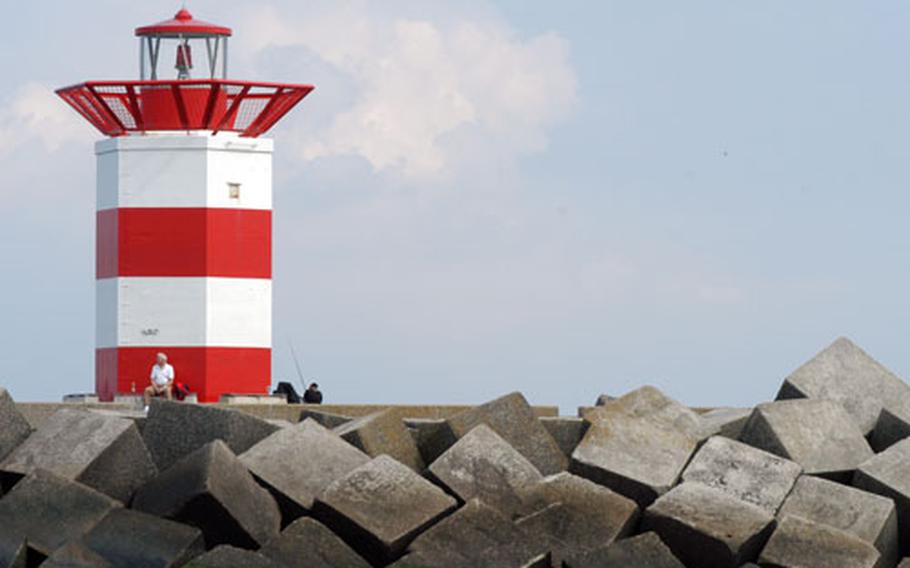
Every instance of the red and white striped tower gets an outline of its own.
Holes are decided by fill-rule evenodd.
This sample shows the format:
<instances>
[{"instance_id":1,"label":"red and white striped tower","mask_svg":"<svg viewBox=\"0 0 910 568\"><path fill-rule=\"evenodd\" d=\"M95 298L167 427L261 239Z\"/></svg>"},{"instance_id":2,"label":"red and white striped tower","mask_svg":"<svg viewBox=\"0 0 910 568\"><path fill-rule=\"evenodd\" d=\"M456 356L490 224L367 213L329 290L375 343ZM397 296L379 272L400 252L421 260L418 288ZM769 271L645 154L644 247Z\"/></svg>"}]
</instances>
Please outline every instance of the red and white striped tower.
<instances>
[{"instance_id":1,"label":"red and white striped tower","mask_svg":"<svg viewBox=\"0 0 910 568\"><path fill-rule=\"evenodd\" d=\"M108 138L97 141L96 390L103 400L111 400L115 394L143 390L157 351L166 352L180 382L186 382L202 401L215 401L224 393L266 393L271 381L271 308L272 140L259 137L313 89L310 85L234 81L227 78L227 46L231 29L196 20L184 8L171 20L136 29L140 45L140 81L94 81L60 89L58 94ZM170 50L177 78L158 79L159 62ZM203 55L202 78L193 79L193 53Z\"/></svg>"}]
</instances>

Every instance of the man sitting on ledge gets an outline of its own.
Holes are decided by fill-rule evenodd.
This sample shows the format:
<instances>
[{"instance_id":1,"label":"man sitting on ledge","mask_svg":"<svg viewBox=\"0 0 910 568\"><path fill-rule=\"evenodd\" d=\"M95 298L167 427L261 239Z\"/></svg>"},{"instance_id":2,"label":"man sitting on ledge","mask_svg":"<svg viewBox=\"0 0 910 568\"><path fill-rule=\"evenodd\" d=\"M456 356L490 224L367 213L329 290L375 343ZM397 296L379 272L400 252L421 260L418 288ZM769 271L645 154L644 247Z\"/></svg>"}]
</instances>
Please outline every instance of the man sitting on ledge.
<instances>
[{"instance_id":1,"label":"man sitting on ledge","mask_svg":"<svg viewBox=\"0 0 910 568\"><path fill-rule=\"evenodd\" d=\"M152 368L150 376L150 380L151 384L145 389L144 394L145 411L148 411L152 397L164 397L168 400L172 400L173 383L175 374L172 366L167 363L167 356L163 353L158 353L156 359L156 363Z\"/></svg>"}]
</instances>

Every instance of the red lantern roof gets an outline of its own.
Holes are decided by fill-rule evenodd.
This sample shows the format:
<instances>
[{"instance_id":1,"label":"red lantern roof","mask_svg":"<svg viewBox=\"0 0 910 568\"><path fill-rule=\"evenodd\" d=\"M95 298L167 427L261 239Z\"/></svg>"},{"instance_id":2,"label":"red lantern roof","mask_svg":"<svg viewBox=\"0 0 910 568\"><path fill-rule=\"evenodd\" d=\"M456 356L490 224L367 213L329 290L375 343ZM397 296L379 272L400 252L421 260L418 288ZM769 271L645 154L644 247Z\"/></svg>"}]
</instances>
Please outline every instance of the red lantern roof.
<instances>
[{"instance_id":1,"label":"red lantern roof","mask_svg":"<svg viewBox=\"0 0 910 568\"><path fill-rule=\"evenodd\" d=\"M233 32L230 28L194 19L192 15L187 9L183 8L175 15L173 19L146 26L136 28L135 36L185 37L202 36L231 36Z\"/></svg>"}]
</instances>

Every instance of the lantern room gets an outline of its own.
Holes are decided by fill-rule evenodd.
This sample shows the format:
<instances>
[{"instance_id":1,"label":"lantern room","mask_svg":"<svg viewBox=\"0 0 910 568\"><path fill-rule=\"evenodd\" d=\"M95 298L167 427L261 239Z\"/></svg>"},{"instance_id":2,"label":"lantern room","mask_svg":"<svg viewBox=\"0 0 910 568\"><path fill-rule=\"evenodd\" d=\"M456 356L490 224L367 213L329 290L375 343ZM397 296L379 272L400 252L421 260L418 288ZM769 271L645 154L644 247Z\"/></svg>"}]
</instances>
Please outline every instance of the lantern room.
<instances>
[{"instance_id":1,"label":"lantern room","mask_svg":"<svg viewBox=\"0 0 910 568\"><path fill-rule=\"evenodd\" d=\"M177 79L185 80L193 78L227 79L228 63L228 38L233 34L230 28L195 19L187 9L183 8L171 19L154 24L137 28L134 33L139 39L140 71L140 79L157 80L167 69L168 61L172 61ZM201 55L207 65L199 66Z\"/></svg>"}]
</instances>

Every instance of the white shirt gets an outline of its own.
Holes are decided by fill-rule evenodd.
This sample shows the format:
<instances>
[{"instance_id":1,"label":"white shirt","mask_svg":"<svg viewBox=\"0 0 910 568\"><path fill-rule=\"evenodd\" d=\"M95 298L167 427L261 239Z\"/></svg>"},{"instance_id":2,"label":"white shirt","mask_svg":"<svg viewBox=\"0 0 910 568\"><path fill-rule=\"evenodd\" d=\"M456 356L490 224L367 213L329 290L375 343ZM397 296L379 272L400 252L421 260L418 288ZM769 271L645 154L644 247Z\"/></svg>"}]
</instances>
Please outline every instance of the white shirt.
<instances>
[{"instance_id":1,"label":"white shirt","mask_svg":"<svg viewBox=\"0 0 910 568\"><path fill-rule=\"evenodd\" d=\"M174 369L170 364L164 363L166 364L162 367L157 364L153 365L150 378L156 386L164 386L174 379Z\"/></svg>"}]
</instances>

